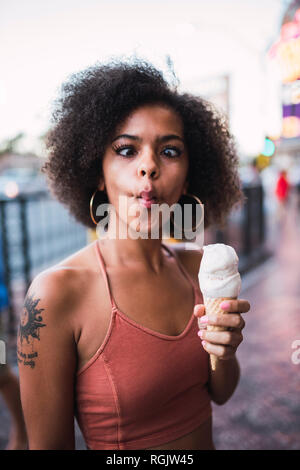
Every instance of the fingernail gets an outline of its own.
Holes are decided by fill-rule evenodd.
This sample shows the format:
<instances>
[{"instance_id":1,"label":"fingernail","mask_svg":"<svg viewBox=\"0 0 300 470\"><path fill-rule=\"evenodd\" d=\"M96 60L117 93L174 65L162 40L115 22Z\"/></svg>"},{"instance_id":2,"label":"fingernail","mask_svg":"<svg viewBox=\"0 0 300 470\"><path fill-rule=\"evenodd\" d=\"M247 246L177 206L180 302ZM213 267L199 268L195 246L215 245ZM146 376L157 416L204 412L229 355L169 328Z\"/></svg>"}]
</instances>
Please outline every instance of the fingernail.
<instances>
[{"instance_id":1,"label":"fingernail","mask_svg":"<svg viewBox=\"0 0 300 470\"><path fill-rule=\"evenodd\" d=\"M195 313L199 311L199 307L198 310L195 306L194 308L194 312L193 310L194 315L198 316L197 315L197 314ZM199 304L196 306L198 307L198 305L200 305L202 306L202 304Z\"/></svg>"},{"instance_id":2,"label":"fingernail","mask_svg":"<svg viewBox=\"0 0 300 470\"><path fill-rule=\"evenodd\" d=\"M203 336L203 330L199 330L198 333L198 335L201 339Z\"/></svg>"},{"instance_id":3,"label":"fingernail","mask_svg":"<svg viewBox=\"0 0 300 470\"><path fill-rule=\"evenodd\" d=\"M203 341L200 343L204 346L206 343L206 341Z\"/></svg>"},{"instance_id":4,"label":"fingernail","mask_svg":"<svg viewBox=\"0 0 300 470\"><path fill-rule=\"evenodd\" d=\"M222 302L220 305L221 308L224 309L224 310L229 308L230 307L230 303L228 302Z\"/></svg>"},{"instance_id":5,"label":"fingernail","mask_svg":"<svg viewBox=\"0 0 300 470\"><path fill-rule=\"evenodd\" d=\"M200 320L201 323L207 323L208 322L208 318L207 315L205 315L201 317Z\"/></svg>"}]
</instances>

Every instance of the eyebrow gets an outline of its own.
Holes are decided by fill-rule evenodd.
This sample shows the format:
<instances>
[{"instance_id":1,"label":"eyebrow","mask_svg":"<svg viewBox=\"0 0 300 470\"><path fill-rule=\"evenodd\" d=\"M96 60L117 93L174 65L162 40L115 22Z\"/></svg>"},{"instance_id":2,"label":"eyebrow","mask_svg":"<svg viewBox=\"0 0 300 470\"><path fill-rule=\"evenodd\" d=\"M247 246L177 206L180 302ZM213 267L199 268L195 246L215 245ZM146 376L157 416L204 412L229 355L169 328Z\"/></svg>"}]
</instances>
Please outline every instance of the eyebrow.
<instances>
[{"instance_id":1,"label":"eyebrow","mask_svg":"<svg viewBox=\"0 0 300 470\"><path fill-rule=\"evenodd\" d=\"M184 140L179 136L175 134L170 134L158 137L157 137L156 141L161 142L165 142L169 140L175 139L179 140L184 143ZM123 134L116 136L112 141L112 143L116 140L120 138L128 138L136 141L140 141L143 140L139 137L134 135L124 134Z\"/></svg>"}]
</instances>

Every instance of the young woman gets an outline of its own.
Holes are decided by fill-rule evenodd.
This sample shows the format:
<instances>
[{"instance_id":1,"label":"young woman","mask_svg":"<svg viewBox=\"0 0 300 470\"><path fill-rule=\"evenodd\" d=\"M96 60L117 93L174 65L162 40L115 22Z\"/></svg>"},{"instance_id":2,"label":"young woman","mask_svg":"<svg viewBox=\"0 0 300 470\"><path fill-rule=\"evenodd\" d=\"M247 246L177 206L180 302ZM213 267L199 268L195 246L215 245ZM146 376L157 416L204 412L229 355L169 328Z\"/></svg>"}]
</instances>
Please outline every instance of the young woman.
<instances>
[{"instance_id":1,"label":"young woman","mask_svg":"<svg viewBox=\"0 0 300 470\"><path fill-rule=\"evenodd\" d=\"M249 310L249 303L244 300L228 302L222 321L212 318L211 323L232 328L224 332L203 332L202 341L198 335L197 316L207 321L197 278L202 254L201 250L186 250L180 243L169 248L160 238L118 238L111 235L115 224L124 229L136 219L130 210L136 204L150 209L152 202L171 205L179 201L184 195L199 198L205 206L205 225L220 221L241 197L234 144L224 121L207 102L193 95L180 93L166 82L160 72L147 62L136 60L97 65L70 78L64 87L54 115L55 121L48 138L49 157L43 168L48 175L52 191L77 219L90 228L98 221L94 210L102 202L109 202L115 210L117 219L109 218L106 235L35 277L28 291L19 328L18 351L22 401L30 449L74 449L74 414L77 418L89 449L213 449L211 407L211 400L219 404L225 403L235 390L240 374L235 352L242 339L244 321L240 314ZM217 370L212 374L209 369L209 352L219 357ZM127 203L127 213L118 209L121 195Z\"/></svg>"}]
</instances>

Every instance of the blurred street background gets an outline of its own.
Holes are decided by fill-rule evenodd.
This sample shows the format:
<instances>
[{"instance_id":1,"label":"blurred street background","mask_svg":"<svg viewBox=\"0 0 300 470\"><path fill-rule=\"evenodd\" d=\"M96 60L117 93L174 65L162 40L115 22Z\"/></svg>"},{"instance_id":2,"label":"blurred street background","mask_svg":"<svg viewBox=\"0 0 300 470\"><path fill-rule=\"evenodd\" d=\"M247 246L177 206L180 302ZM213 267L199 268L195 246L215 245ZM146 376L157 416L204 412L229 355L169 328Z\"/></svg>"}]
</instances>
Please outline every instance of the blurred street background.
<instances>
[{"instance_id":1,"label":"blurred street background","mask_svg":"<svg viewBox=\"0 0 300 470\"><path fill-rule=\"evenodd\" d=\"M179 89L197 94L213 102L227 117L231 131L235 137L240 160L239 170L245 196L244 207L233 210L223 227L214 226L205 232L205 244L220 242L232 245L238 252L243 284L242 296L251 302L251 310L245 317L244 341L237 352L241 367L241 380L233 397L222 407L214 406L214 440L217 449L300 449L300 66L300 0L187 0L183 1L155 0L136 1L98 0L54 0L46 2L11 0L0 5L0 56L2 67L0 83L0 314L2 325L0 339L5 339L7 361L16 373L16 330L26 290L35 275L86 245L92 240L92 234L74 220L64 207L52 198L40 169L46 156L44 138L50 126L51 104L58 94L61 83L72 73L115 55L134 55L147 59L168 76L170 60L180 83ZM7 445L10 420L0 390L0 450ZM86 448L77 427L77 449Z\"/></svg>"}]
</instances>

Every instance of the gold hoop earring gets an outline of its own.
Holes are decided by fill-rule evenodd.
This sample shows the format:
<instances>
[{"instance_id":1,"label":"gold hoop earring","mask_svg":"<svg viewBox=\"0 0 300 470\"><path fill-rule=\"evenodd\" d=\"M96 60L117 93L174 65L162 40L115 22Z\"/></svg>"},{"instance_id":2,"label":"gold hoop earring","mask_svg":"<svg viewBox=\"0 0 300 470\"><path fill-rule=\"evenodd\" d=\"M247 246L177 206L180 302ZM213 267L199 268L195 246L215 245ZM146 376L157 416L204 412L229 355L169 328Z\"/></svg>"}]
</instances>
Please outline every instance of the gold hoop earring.
<instances>
[{"instance_id":1,"label":"gold hoop earring","mask_svg":"<svg viewBox=\"0 0 300 470\"><path fill-rule=\"evenodd\" d=\"M97 223L94 218L92 209L93 205L94 198L96 193L99 190L97 189L96 189L93 194L90 200L90 216L94 224L97 225Z\"/></svg>"},{"instance_id":2,"label":"gold hoop earring","mask_svg":"<svg viewBox=\"0 0 300 470\"><path fill-rule=\"evenodd\" d=\"M190 193L185 193L187 194L183 194L183 196L189 196L195 199L199 205L203 206L203 204L200 199L196 196ZM192 226L192 231L194 231L200 226L203 221L204 217L204 210L202 210L202 214L200 222L197 224L195 228L193 227ZM183 227L177 227L179 226L175 224L173 218L173 212L170 217L173 223L174 227L181 228Z\"/></svg>"},{"instance_id":3,"label":"gold hoop earring","mask_svg":"<svg viewBox=\"0 0 300 470\"><path fill-rule=\"evenodd\" d=\"M93 215L93 205L95 194L97 193L98 189L98 187L94 192L90 200L90 216L94 224L97 225L97 223ZM104 192L106 191L101 191Z\"/></svg>"}]
</instances>

